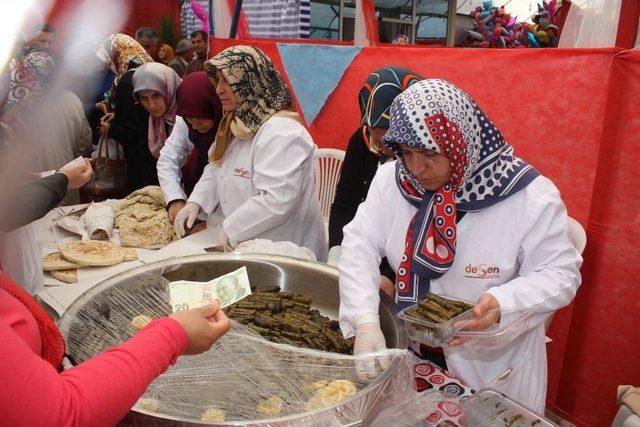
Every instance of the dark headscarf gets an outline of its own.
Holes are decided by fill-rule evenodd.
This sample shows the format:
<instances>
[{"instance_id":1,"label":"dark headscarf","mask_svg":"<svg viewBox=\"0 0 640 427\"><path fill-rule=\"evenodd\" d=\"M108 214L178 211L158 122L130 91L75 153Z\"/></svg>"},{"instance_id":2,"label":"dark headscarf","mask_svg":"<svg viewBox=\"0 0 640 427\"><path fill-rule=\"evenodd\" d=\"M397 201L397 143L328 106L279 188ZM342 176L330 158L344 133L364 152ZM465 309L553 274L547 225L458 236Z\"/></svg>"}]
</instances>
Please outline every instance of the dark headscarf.
<instances>
[{"instance_id":1,"label":"dark headscarf","mask_svg":"<svg viewBox=\"0 0 640 427\"><path fill-rule=\"evenodd\" d=\"M222 115L222 107L221 102L214 88L205 72L200 71L192 73L186 76L177 90L177 114L184 119L189 131L189 138L195 148L190 154L183 168L183 181L186 192L190 193L201 174L208 161L207 153L215 138ZM213 119L215 124L205 135L197 131L188 123L187 118Z\"/></svg>"},{"instance_id":2,"label":"dark headscarf","mask_svg":"<svg viewBox=\"0 0 640 427\"><path fill-rule=\"evenodd\" d=\"M370 74L361 88L359 95L359 103L361 114L361 124L370 127L389 128L389 110L394 99L407 88L418 81L424 78L412 71L401 67L383 67Z\"/></svg>"}]
</instances>

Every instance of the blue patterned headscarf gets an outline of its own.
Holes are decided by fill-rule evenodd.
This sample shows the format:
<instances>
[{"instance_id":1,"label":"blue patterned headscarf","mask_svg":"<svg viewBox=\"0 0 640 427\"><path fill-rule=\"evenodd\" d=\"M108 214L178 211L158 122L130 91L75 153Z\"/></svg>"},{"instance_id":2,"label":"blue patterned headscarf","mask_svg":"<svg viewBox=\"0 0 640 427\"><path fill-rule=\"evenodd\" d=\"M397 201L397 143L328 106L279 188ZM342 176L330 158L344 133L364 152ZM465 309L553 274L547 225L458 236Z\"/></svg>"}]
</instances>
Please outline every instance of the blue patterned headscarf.
<instances>
[{"instance_id":1,"label":"blue patterned headscarf","mask_svg":"<svg viewBox=\"0 0 640 427\"><path fill-rule=\"evenodd\" d=\"M403 308L425 297L430 288L430 281L444 275L455 259L457 231L456 226L456 211L471 212L482 210L507 198L524 188L539 175L538 171L514 154L513 147L506 142L498 130L468 94L449 82L437 79L427 79L413 85L396 98L391 108L390 128L383 138L384 143L394 150L398 159L396 167L396 182L405 199L419 209L407 230L405 252L397 275L396 288L399 307ZM402 155L401 145L432 150L450 159L450 182L435 192L425 190L407 168Z\"/></svg>"}]
</instances>

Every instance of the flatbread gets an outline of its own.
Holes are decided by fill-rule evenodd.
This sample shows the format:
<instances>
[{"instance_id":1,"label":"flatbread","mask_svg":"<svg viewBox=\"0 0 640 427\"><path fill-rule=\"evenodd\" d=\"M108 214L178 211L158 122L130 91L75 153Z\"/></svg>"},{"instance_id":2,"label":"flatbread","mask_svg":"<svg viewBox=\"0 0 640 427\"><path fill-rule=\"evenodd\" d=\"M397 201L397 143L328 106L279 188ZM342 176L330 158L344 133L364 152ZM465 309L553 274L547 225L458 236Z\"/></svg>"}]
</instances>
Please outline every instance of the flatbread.
<instances>
[{"instance_id":1,"label":"flatbread","mask_svg":"<svg viewBox=\"0 0 640 427\"><path fill-rule=\"evenodd\" d=\"M82 266L108 266L120 263L125 260L125 252L123 248L107 242L101 241L76 241L63 244L60 248L63 257Z\"/></svg>"},{"instance_id":2,"label":"flatbread","mask_svg":"<svg viewBox=\"0 0 640 427\"><path fill-rule=\"evenodd\" d=\"M80 268L78 264L71 262L67 260L62 256L61 252L54 252L43 257L42 262L44 272L45 271L67 270Z\"/></svg>"},{"instance_id":3,"label":"flatbread","mask_svg":"<svg viewBox=\"0 0 640 427\"><path fill-rule=\"evenodd\" d=\"M125 252L125 261L130 261L137 260L138 258L137 252L135 248L124 248Z\"/></svg>"},{"instance_id":4,"label":"flatbread","mask_svg":"<svg viewBox=\"0 0 640 427\"><path fill-rule=\"evenodd\" d=\"M77 269L69 269L67 270L56 270L48 272L51 276L58 280L62 281L66 283L78 283L77 274Z\"/></svg>"}]
</instances>

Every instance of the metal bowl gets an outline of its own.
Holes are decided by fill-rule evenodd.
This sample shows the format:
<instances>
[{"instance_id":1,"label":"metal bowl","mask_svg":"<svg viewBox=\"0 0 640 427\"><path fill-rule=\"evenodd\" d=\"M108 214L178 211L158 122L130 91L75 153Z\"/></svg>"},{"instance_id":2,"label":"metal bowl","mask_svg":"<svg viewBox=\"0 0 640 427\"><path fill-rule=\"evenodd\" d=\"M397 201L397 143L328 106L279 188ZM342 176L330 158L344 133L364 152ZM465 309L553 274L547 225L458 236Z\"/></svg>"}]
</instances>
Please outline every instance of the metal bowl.
<instances>
[{"instance_id":1,"label":"metal bowl","mask_svg":"<svg viewBox=\"0 0 640 427\"><path fill-rule=\"evenodd\" d=\"M72 326L82 314L87 312L101 295L115 290L125 293L134 292L142 286L153 286L161 275L170 281L179 280L206 281L245 266L255 285L278 285L284 290L305 295L311 298L314 307L330 318L337 319L340 301L338 283L338 270L325 264L305 261L281 256L226 254L206 254L172 259L136 268L105 280L75 300L60 318L59 327L68 344L68 352L73 358L75 353L82 353L80 347L87 341L74 336L76 330ZM407 341L403 328L398 327L395 303L382 292L379 310L382 331L390 348L406 349ZM207 424L200 421L174 418L140 410L132 410L123 421L124 425L183 426L193 426ZM349 401L357 401L364 394L382 395L399 364L392 363L390 367L348 401L330 409L336 414L346 414L352 412L349 406ZM296 421L308 420L313 414L306 412L298 417L290 416L266 420L240 422L231 421L214 425L242 425L247 426L268 425L273 426L296 425ZM346 418L353 425L357 425L357 420ZM255 283L256 276L260 278L260 283ZM80 357L78 363L87 358ZM105 347L114 345L108 342Z\"/></svg>"}]
</instances>

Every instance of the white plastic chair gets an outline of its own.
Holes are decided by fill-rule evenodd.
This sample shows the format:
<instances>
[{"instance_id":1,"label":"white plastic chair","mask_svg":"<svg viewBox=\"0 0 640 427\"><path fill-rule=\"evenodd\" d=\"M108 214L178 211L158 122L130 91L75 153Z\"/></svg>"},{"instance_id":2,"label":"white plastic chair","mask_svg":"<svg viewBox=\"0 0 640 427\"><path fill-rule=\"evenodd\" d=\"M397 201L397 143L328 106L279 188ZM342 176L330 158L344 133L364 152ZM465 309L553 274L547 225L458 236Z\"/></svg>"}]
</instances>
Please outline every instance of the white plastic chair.
<instances>
[{"instance_id":1,"label":"white plastic chair","mask_svg":"<svg viewBox=\"0 0 640 427\"><path fill-rule=\"evenodd\" d=\"M586 232L580 223L576 220L571 217L568 217L568 227L567 229L569 237L576 250L582 255L586 246L587 240ZM546 321L545 326L545 330L549 330L548 329L553 317L553 313ZM547 342L551 341L547 336Z\"/></svg>"},{"instance_id":2,"label":"white plastic chair","mask_svg":"<svg viewBox=\"0 0 640 427\"><path fill-rule=\"evenodd\" d=\"M583 252L586 246L587 240L586 232L579 222L572 218L568 216L568 231L569 237L577 251L582 255Z\"/></svg>"},{"instance_id":3,"label":"white plastic chair","mask_svg":"<svg viewBox=\"0 0 640 427\"><path fill-rule=\"evenodd\" d=\"M322 214L326 224L328 224L331 206L334 200L337 184L340 178L342 165L346 151L335 149L328 149L316 149L314 153L314 164L316 195L320 203Z\"/></svg>"}]
</instances>

